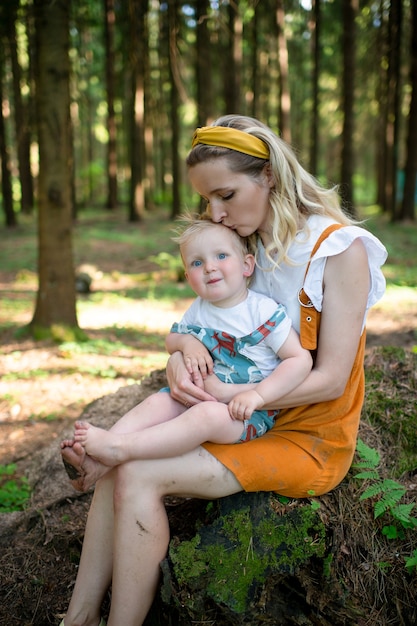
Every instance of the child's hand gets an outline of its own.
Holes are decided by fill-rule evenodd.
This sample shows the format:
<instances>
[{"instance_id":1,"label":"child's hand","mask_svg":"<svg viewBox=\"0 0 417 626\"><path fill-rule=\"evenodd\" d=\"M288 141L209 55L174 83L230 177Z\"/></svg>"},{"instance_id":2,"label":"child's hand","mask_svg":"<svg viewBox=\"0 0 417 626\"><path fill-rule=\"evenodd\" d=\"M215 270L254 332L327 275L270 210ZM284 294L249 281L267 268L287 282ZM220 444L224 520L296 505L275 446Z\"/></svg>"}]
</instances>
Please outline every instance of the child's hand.
<instances>
[{"instance_id":1,"label":"child's hand","mask_svg":"<svg viewBox=\"0 0 417 626\"><path fill-rule=\"evenodd\" d=\"M213 373L213 361L211 355L200 341L197 347L194 341L190 350L186 345L183 351L184 362L188 372L192 377L193 382L198 385L201 380L204 380Z\"/></svg>"},{"instance_id":2,"label":"child's hand","mask_svg":"<svg viewBox=\"0 0 417 626\"><path fill-rule=\"evenodd\" d=\"M249 419L254 411L262 408L264 404L264 400L256 390L248 390L237 394L230 402L228 405L229 414L233 419L242 421L246 419Z\"/></svg>"}]
</instances>

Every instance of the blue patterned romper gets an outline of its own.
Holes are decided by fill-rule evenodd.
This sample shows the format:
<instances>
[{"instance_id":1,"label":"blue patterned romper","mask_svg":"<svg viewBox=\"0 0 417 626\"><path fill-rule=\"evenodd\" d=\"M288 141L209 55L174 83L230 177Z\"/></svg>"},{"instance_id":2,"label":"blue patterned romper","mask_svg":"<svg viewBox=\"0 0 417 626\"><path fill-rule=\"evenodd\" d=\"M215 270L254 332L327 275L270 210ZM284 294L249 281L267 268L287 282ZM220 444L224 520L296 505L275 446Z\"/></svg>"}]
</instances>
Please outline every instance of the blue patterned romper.
<instances>
[{"instance_id":1,"label":"blue patterned romper","mask_svg":"<svg viewBox=\"0 0 417 626\"><path fill-rule=\"evenodd\" d=\"M246 336L238 338L226 332L183 323L174 323L171 328L171 332L183 334L191 334L204 344L212 356L214 364L214 372L222 382L238 384L260 382L264 377L257 365L247 355L240 353L243 348L260 343L286 316L284 308L279 306L274 314L263 324ZM272 428L279 411L275 410L258 410L253 412L250 419L244 421L244 430L238 442L245 442L259 437Z\"/></svg>"}]
</instances>

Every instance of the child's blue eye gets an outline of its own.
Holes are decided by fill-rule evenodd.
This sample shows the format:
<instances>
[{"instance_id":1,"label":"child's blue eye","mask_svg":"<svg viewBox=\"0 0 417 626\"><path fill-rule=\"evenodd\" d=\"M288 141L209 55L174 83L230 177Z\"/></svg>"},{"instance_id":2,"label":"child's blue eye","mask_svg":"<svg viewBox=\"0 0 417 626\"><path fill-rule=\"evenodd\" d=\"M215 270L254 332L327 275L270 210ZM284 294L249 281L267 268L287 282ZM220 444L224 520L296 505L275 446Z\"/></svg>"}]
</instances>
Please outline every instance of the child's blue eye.
<instances>
[{"instance_id":1,"label":"child's blue eye","mask_svg":"<svg viewBox=\"0 0 417 626\"><path fill-rule=\"evenodd\" d=\"M226 256L226 253L219 253L218 256L218 258L222 260L226 258L227 254Z\"/></svg>"},{"instance_id":2,"label":"child's blue eye","mask_svg":"<svg viewBox=\"0 0 417 626\"><path fill-rule=\"evenodd\" d=\"M191 265L193 266L191 267L200 267L202 264L201 260L197 260L193 261Z\"/></svg>"}]
</instances>

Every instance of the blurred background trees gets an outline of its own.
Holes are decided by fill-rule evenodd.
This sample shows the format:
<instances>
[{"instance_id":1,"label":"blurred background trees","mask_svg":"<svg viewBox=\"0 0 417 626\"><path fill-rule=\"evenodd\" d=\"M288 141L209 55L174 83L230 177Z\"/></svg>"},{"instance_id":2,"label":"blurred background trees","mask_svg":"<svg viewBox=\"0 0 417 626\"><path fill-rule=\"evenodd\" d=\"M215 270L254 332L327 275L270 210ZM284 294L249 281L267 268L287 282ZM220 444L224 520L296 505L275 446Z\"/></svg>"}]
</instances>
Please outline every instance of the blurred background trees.
<instances>
[{"instance_id":1,"label":"blurred background trees","mask_svg":"<svg viewBox=\"0 0 417 626\"><path fill-rule=\"evenodd\" d=\"M69 212L73 220L85 207L109 211L124 210L128 221L141 223L146 212L164 206L168 220L198 203L188 187L184 165L194 127L208 123L223 113L241 113L258 117L292 143L304 166L326 184L338 184L346 210L355 215L359 206L378 205L389 220L415 220L417 157L417 7L412 0L93 0L54 0L8 0L0 4L0 148L1 170L0 203L5 230L16 225L24 214L48 215L48 203L61 182L51 181L46 192L42 191L42 168L49 171L60 164L70 177ZM52 8L67 15L68 46L62 30L49 45L49 79L56 82L48 97L44 92L41 42L48 38ZM41 108L56 107L46 130L57 149L42 156L42 124L38 98L43 97ZM67 103L56 94L68 91L68 130L53 126ZM68 57L69 72L60 73L63 55ZM56 246L62 246L55 234Z\"/></svg>"},{"instance_id":2,"label":"blurred background trees","mask_svg":"<svg viewBox=\"0 0 417 626\"><path fill-rule=\"evenodd\" d=\"M414 202L403 211L402 202L405 177L408 201L413 200L415 172L414 160L416 103L416 7L411 0L171 0L93 0L89 3L75 0L65 2L69 10L70 112L74 166L74 213L89 205L111 210L123 205L131 222L140 219L144 211L163 204L175 216L189 199L183 165L194 126L206 124L222 113L237 112L259 117L293 143L304 165L325 182L342 184L342 194L354 206L377 202L393 219L414 218ZM45 27L34 18L43 1L9 0L0 6L1 138L1 207L7 225L17 222L19 212L30 213L37 202L39 130L35 116L36 78L36 31Z\"/></svg>"}]
</instances>

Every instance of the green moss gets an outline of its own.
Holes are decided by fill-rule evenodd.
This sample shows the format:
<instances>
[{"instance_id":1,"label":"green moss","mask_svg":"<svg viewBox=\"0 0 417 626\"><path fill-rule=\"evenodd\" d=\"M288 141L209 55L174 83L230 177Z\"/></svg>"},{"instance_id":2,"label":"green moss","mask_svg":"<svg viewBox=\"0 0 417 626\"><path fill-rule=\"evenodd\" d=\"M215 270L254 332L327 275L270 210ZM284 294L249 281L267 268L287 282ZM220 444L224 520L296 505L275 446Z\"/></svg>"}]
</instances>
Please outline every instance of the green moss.
<instances>
[{"instance_id":1,"label":"green moss","mask_svg":"<svg viewBox=\"0 0 417 626\"><path fill-rule=\"evenodd\" d=\"M179 586L187 585L189 589L199 589L218 603L224 604L237 613L243 612L266 577L272 573L293 573L295 569L315 556L323 556L325 552L325 528L315 510L308 504L300 506L288 511L283 515L278 515L272 508L268 494L263 494L260 507L258 499L245 506L239 506L221 515L212 525L200 529L200 535L196 535L192 540L176 545L171 544L170 555Z\"/></svg>"},{"instance_id":2,"label":"green moss","mask_svg":"<svg viewBox=\"0 0 417 626\"><path fill-rule=\"evenodd\" d=\"M267 556L258 552L254 543L256 539L256 533L250 518L249 508L229 515L223 519L223 540L217 545L209 545L206 550L206 558L210 573L206 591L215 601L226 604L237 612L242 612L245 608L251 585L257 581L261 581L268 564Z\"/></svg>"},{"instance_id":3,"label":"green moss","mask_svg":"<svg viewBox=\"0 0 417 626\"><path fill-rule=\"evenodd\" d=\"M282 569L288 568L291 572L300 564L315 556L323 556L325 549L325 529L313 508L309 504L296 509L296 513L275 520L271 518L265 520L260 523L258 530L265 546L269 547L273 566Z\"/></svg>"},{"instance_id":4,"label":"green moss","mask_svg":"<svg viewBox=\"0 0 417 626\"><path fill-rule=\"evenodd\" d=\"M196 560L195 557L196 551L200 543L200 537L197 533L190 541L185 541L181 543L175 548L170 551L170 556L174 566L177 580L180 585L184 584L188 580L199 576L206 570L206 566L202 560Z\"/></svg>"}]
</instances>

